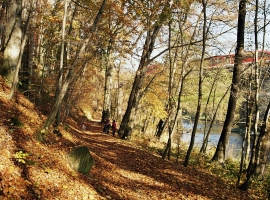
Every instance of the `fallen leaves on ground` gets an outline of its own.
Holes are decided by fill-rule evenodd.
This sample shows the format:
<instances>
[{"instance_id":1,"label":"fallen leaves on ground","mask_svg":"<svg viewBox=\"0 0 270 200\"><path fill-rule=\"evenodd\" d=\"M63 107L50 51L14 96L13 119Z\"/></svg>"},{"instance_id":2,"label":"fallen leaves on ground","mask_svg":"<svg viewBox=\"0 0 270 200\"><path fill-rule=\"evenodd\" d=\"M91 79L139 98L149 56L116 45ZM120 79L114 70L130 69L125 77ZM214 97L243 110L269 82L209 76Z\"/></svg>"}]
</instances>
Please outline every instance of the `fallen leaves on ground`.
<instances>
[{"instance_id":1,"label":"fallen leaves on ground","mask_svg":"<svg viewBox=\"0 0 270 200\"><path fill-rule=\"evenodd\" d=\"M0 188L0 199L66 199L80 199L90 200L109 199L116 200L120 199L127 200L196 199L260 199L259 194L240 191L236 189L234 184L227 182L216 176L199 169L184 166L171 161L163 160L158 156L139 148L133 141L122 140L116 137L101 133L102 124L98 122L87 122L85 131L81 131L79 125L74 120L70 119L68 125L60 127L61 137L49 131L44 144L36 139L36 132L42 127L45 117L36 110L33 105L21 95L17 94L15 100L8 100L9 87L1 86L0 91L0 102L1 106L0 113ZM95 164L88 175L83 175L72 170L68 165L67 154L72 149L81 145L87 146L95 160ZM10 123L10 118L16 113L23 126L17 127ZM14 156L18 152L22 154L23 158L26 162L19 162Z\"/></svg>"}]
</instances>

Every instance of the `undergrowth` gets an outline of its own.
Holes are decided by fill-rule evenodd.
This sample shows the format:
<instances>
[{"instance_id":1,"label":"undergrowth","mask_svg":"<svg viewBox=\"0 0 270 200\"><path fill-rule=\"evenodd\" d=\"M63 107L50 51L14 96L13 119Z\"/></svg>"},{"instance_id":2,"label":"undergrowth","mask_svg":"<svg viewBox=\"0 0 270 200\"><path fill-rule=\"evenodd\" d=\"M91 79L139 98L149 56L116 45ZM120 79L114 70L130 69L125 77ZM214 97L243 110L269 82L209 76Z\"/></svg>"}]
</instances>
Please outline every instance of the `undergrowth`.
<instances>
[{"instance_id":1,"label":"undergrowth","mask_svg":"<svg viewBox=\"0 0 270 200\"><path fill-rule=\"evenodd\" d=\"M226 159L224 164L220 164L216 162L211 161L213 152L208 153L204 154L200 153L198 148L194 148L191 154L189 162L189 166L191 166L212 174L219 177L225 181L231 184L236 184L239 173L240 165L240 159L234 159L230 158L230 157ZM268 163L265 172L264 177L259 178L255 178L252 184L249 189L251 190L262 191L266 196L270 196L270 167ZM133 138L140 146L143 149L147 151L152 153L156 153L162 157L165 147L165 143L157 142L156 138L152 139L146 138L142 141L137 138ZM171 161L175 160L177 164L183 164L184 162L188 146L186 145L181 145L181 148L172 148L171 155ZM245 181L245 170L241 175L241 182ZM156 145L153 145L153 140Z\"/></svg>"}]
</instances>

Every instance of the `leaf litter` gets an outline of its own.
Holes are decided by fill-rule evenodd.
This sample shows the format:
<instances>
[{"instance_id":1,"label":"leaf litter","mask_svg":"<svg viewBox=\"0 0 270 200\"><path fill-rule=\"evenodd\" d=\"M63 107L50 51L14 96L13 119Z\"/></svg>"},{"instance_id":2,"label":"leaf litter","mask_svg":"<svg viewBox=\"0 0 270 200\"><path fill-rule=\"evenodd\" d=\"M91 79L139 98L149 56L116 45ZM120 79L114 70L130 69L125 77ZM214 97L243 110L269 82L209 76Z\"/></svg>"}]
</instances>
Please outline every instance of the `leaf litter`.
<instances>
[{"instance_id":1,"label":"leaf litter","mask_svg":"<svg viewBox=\"0 0 270 200\"><path fill-rule=\"evenodd\" d=\"M103 200L107 199L118 200L156 200L195 199L199 200L214 199L263 199L262 193L254 192L244 192L237 189L233 183L227 182L214 175L194 167L185 167L180 163L164 160L158 156L141 148L134 141L122 140L116 137L101 133L103 125L99 122L87 122L85 131L80 131L80 122L77 123L74 119L68 119L68 126L60 126L61 137L55 135L52 131L47 134L45 143L39 142L36 138L36 132L41 129L45 118L23 95L17 94L15 100L8 100L9 88L2 83L0 89L0 171L0 199L55 199ZM87 175L83 175L72 170L68 164L67 153L72 149L81 145L87 146L96 163ZM27 154L26 163L18 162L13 155L20 151ZM9 119L16 114L20 114L17 116L23 125L19 127L12 126Z\"/></svg>"}]
</instances>

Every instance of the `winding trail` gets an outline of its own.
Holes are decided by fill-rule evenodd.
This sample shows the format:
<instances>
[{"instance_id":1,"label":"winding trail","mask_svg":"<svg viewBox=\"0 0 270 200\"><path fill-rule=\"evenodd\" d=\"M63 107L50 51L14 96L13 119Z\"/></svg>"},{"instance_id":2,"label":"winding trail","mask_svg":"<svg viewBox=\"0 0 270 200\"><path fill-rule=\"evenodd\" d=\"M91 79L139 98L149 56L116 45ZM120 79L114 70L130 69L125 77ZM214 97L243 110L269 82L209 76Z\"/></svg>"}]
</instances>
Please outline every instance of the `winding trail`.
<instances>
[{"instance_id":1,"label":"winding trail","mask_svg":"<svg viewBox=\"0 0 270 200\"><path fill-rule=\"evenodd\" d=\"M74 131L73 134L77 142L80 142L80 145L86 145L89 149L96 162L94 166L91 170L91 175L95 178L96 182L90 182L100 191L102 196L106 196L112 199L127 199L131 200L146 199L208 199L252 199L247 194L237 190L233 184L226 183L219 178L211 174L207 174L202 171L189 167L186 168L179 164L169 161L163 160L158 156L143 150L135 145L133 141L122 140L116 137L101 133L103 126L100 122L89 122L85 132Z\"/></svg>"}]
</instances>

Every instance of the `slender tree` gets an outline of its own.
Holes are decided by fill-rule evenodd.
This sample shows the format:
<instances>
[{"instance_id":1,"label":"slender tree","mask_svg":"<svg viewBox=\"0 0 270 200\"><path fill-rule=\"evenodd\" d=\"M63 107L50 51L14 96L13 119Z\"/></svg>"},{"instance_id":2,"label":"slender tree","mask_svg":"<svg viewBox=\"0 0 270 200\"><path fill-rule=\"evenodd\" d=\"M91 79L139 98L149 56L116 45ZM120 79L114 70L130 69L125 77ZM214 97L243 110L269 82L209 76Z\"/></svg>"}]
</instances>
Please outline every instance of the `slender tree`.
<instances>
[{"instance_id":1,"label":"slender tree","mask_svg":"<svg viewBox=\"0 0 270 200\"><path fill-rule=\"evenodd\" d=\"M258 124L260 123L259 118L259 95L261 75L261 67L263 63L262 60L259 63L259 55L258 48L259 44L258 37L259 32L258 29L258 18L259 2L260 1L256 0L255 6L254 29L255 52L254 57L255 62L254 65L255 70L254 75L255 73L254 94L255 92L254 105L255 114L254 121L254 132L253 143L250 160L248 166L246 175L246 179L239 187L239 189L244 190L248 190L255 176L262 175L263 177L264 170L266 166L267 161L269 152L269 145L270 140L269 127L270 107L270 103L268 103L260 129L258 129ZM238 177L238 185L240 181ZM263 57L263 51L261 55ZM258 135L258 130L260 131ZM263 45L264 48L264 42Z\"/></svg>"},{"instance_id":2,"label":"slender tree","mask_svg":"<svg viewBox=\"0 0 270 200\"><path fill-rule=\"evenodd\" d=\"M193 149L197 127L199 120L201 111L202 97L202 91L203 73L204 61L206 44L207 34L207 26L206 28L207 22L207 13L206 15L207 9L206 11L207 5L207 1L203 0L202 2L203 8L203 31L203 39L202 50L202 54L200 62L199 77L198 98L197 109L196 111L194 124L191 136L190 144L185 158L184 165L186 168L188 165L191 153Z\"/></svg>"},{"instance_id":3,"label":"slender tree","mask_svg":"<svg viewBox=\"0 0 270 200\"><path fill-rule=\"evenodd\" d=\"M66 24L67 12L68 4L69 4L68 0L64 0L64 12L62 24L61 40L61 44L60 61L59 67L58 84L56 90L56 99L57 97L58 96L62 86L63 78L63 66L64 62L65 44L65 35L66 31L65 30ZM57 127L60 123L61 103L60 105L57 112L56 121L56 125Z\"/></svg>"},{"instance_id":4,"label":"slender tree","mask_svg":"<svg viewBox=\"0 0 270 200\"><path fill-rule=\"evenodd\" d=\"M22 33L22 42L19 51L19 55L16 66L14 72L13 77L10 94L9 98L12 99L14 94L17 87L18 81L19 81L18 77L20 66L21 68L21 63L24 50L28 36L27 33L29 27L30 21L30 19L33 13L33 4L36 2L30 2L32 3L28 9L28 13L27 18L25 21L24 31Z\"/></svg>"},{"instance_id":5,"label":"slender tree","mask_svg":"<svg viewBox=\"0 0 270 200\"><path fill-rule=\"evenodd\" d=\"M171 52L171 47L175 45L170 45L171 38L170 33L171 35L171 30L169 29L169 69L169 73L168 96L168 103L167 110L168 116L165 122L166 122L164 126L168 129L168 134L169 134L167 143L164 151L162 155L162 159L165 159L167 155L169 160L170 158L171 147L173 135L175 131L177 123L182 113L181 112L182 95L184 90L184 84L187 77L193 70L192 66L191 69L187 70L188 66L188 57L192 49L192 43L196 35L198 26L201 19L202 11L200 15L199 15L188 45L186 47L182 47L180 51L182 60L179 79L176 78L176 72L178 53L178 48L174 49L175 53L172 59ZM188 22L187 17L187 13L185 13L183 18L184 18L183 22L178 24L180 34L176 38L176 47L180 44L184 44L184 39L183 28ZM177 96L177 100L173 99Z\"/></svg>"},{"instance_id":6,"label":"slender tree","mask_svg":"<svg viewBox=\"0 0 270 200\"><path fill-rule=\"evenodd\" d=\"M75 59L71 66L69 68L65 79L63 83L60 91L52 108L52 110L48 116L44 124L44 128L47 129L49 128L55 118L60 105L61 105L62 102L65 95L69 88L69 86L72 81L74 77L74 73L73 72L74 68L78 65L87 45L89 44L91 34L92 34L96 31L98 23L100 22L102 13L103 13L107 0L103 0L103 1L94 21L92 25L88 35L87 35L85 40L82 42L80 47L78 51Z\"/></svg>"}]
</instances>

